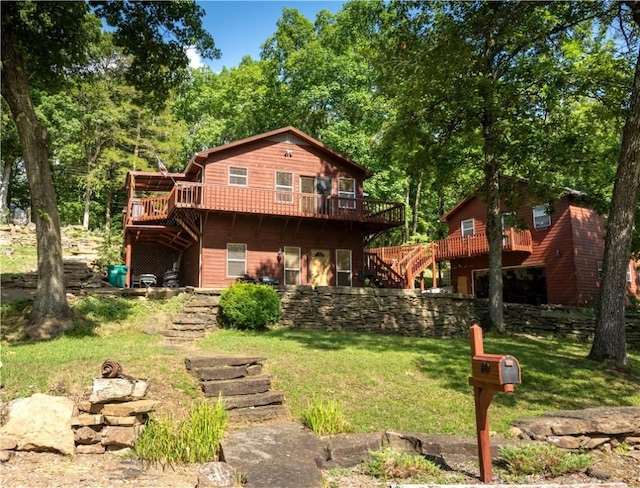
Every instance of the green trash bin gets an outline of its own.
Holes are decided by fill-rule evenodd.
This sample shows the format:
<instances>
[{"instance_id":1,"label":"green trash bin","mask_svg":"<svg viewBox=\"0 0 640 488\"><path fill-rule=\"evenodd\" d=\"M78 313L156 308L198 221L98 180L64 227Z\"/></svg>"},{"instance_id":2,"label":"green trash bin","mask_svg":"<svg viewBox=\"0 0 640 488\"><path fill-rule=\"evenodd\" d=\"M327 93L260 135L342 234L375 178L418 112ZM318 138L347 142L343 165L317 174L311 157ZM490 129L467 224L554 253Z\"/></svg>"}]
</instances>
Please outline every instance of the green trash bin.
<instances>
[{"instance_id":1,"label":"green trash bin","mask_svg":"<svg viewBox=\"0 0 640 488\"><path fill-rule=\"evenodd\" d=\"M125 265L107 265L107 273L108 281L112 286L120 288L124 288L125 286L127 272L129 267Z\"/></svg>"}]
</instances>

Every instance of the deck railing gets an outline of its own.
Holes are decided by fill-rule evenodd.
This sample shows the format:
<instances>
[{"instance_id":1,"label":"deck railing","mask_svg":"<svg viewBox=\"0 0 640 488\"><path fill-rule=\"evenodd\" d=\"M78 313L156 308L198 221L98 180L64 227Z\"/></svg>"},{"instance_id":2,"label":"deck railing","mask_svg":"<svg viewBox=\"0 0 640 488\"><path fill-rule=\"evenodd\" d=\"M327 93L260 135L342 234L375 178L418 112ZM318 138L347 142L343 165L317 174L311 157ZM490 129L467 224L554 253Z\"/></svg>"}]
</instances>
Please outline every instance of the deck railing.
<instances>
[{"instance_id":1,"label":"deck railing","mask_svg":"<svg viewBox=\"0 0 640 488\"><path fill-rule=\"evenodd\" d=\"M488 254L489 250L488 242L486 234L481 233L463 237L451 238L435 241L435 252L436 260L445 260L475 256ZM532 242L530 230L516 230L511 228L505 230L502 245L503 251L517 251L532 252Z\"/></svg>"},{"instance_id":2,"label":"deck railing","mask_svg":"<svg viewBox=\"0 0 640 488\"><path fill-rule=\"evenodd\" d=\"M231 186L178 182L168 196L136 199L131 199L129 213L132 222L155 220L166 217L175 208L190 208L234 212L320 218L349 221L373 222L400 225L404 223L404 205L400 203L356 198L350 198ZM159 211L164 209L164 215Z\"/></svg>"}]
</instances>

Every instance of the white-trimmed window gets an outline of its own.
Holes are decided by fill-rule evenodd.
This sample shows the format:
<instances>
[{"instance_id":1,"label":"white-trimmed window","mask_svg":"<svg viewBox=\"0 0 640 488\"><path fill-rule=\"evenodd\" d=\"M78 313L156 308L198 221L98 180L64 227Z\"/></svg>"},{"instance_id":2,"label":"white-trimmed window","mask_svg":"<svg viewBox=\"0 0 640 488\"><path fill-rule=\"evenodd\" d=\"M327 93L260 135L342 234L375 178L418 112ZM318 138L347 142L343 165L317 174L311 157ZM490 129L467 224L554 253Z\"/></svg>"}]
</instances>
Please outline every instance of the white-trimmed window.
<instances>
[{"instance_id":1,"label":"white-trimmed window","mask_svg":"<svg viewBox=\"0 0 640 488\"><path fill-rule=\"evenodd\" d=\"M242 167L230 166L229 169L229 185L240 186L247 186L248 182L248 172L247 168Z\"/></svg>"},{"instance_id":2,"label":"white-trimmed window","mask_svg":"<svg viewBox=\"0 0 640 488\"><path fill-rule=\"evenodd\" d=\"M626 277L627 283L631 283L632 281L632 266L631 262L628 266L626 274Z\"/></svg>"},{"instance_id":3,"label":"white-trimmed window","mask_svg":"<svg viewBox=\"0 0 640 488\"><path fill-rule=\"evenodd\" d=\"M546 228L551 226L551 218L549 214L548 215L548 210L547 206L542 205L540 206L533 207L533 220L535 229Z\"/></svg>"},{"instance_id":4,"label":"white-trimmed window","mask_svg":"<svg viewBox=\"0 0 640 488\"><path fill-rule=\"evenodd\" d=\"M339 185L339 208L345 208L354 209L356 208L356 204L355 200L356 196L355 179L351 178L339 178L338 187Z\"/></svg>"},{"instance_id":5,"label":"white-trimmed window","mask_svg":"<svg viewBox=\"0 0 640 488\"><path fill-rule=\"evenodd\" d=\"M284 246L284 269L285 285L300 285L300 265L301 261L300 256L300 247L296 247Z\"/></svg>"},{"instance_id":6,"label":"white-trimmed window","mask_svg":"<svg viewBox=\"0 0 640 488\"><path fill-rule=\"evenodd\" d=\"M277 171L276 174L276 180L275 184L276 190L276 202L281 203L293 203L293 173L289 172L281 172Z\"/></svg>"},{"instance_id":7,"label":"white-trimmed window","mask_svg":"<svg viewBox=\"0 0 640 488\"><path fill-rule=\"evenodd\" d=\"M474 219L467 219L462 221L461 222L461 233L462 237L465 237L474 235L475 231L474 223Z\"/></svg>"},{"instance_id":8,"label":"white-trimmed window","mask_svg":"<svg viewBox=\"0 0 640 488\"><path fill-rule=\"evenodd\" d=\"M597 278L598 280L602 280L603 274L603 261L599 260L598 260L596 264L597 264Z\"/></svg>"},{"instance_id":9,"label":"white-trimmed window","mask_svg":"<svg viewBox=\"0 0 640 488\"><path fill-rule=\"evenodd\" d=\"M352 286L352 255L351 250L345 249L336 249L336 254L337 286Z\"/></svg>"},{"instance_id":10,"label":"white-trimmed window","mask_svg":"<svg viewBox=\"0 0 640 488\"><path fill-rule=\"evenodd\" d=\"M246 274L246 260L247 248L246 244L228 243L227 246L227 277L240 277Z\"/></svg>"}]
</instances>

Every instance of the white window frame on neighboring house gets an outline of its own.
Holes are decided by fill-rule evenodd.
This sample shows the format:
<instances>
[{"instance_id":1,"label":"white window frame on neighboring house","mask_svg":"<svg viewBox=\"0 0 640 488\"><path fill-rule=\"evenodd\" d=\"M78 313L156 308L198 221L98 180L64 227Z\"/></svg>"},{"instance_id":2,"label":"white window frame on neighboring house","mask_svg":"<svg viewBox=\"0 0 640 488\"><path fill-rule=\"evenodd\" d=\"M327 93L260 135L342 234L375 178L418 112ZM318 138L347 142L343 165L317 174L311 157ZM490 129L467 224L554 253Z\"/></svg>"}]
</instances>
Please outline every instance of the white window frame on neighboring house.
<instances>
[{"instance_id":1,"label":"white window frame on neighboring house","mask_svg":"<svg viewBox=\"0 0 640 488\"><path fill-rule=\"evenodd\" d=\"M248 186L248 169L245 167L233 166L229 166L229 170L228 181L230 186Z\"/></svg>"},{"instance_id":2,"label":"white window frame on neighboring house","mask_svg":"<svg viewBox=\"0 0 640 488\"><path fill-rule=\"evenodd\" d=\"M602 280L603 274L603 262L602 260L598 260L596 263L597 269L597 278L598 280Z\"/></svg>"},{"instance_id":3,"label":"white window frame on neighboring house","mask_svg":"<svg viewBox=\"0 0 640 488\"><path fill-rule=\"evenodd\" d=\"M352 287L352 251L348 249L336 249L336 275L337 273L336 282L336 286L345 286ZM348 267L341 267L342 264L340 255L348 253ZM346 281L342 281L346 278Z\"/></svg>"},{"instance_id":4,"label":"white window frame on neighboring house","mask_svg":"<svg viewBox=\"0 0 640 488\"><path fill-rule=\"evenodd\" d=\"M247 264L247 245L239 243L227 243L226 261L226 265L227 277L241 277L246 274ZM242 272L233 275L230 268L232 264L237 264L242 263ZM242 254L242 257L238 256L238 253Z\"/></svg>"},{"instance_id":5,"label":"white window frame on neighboring house","mask_svg":"<svg viewBox=\"0 0 640 488\"><path fill-rule=\"evenodd\" d=\"M301 267L301 248L292 246L284 246L284 285L300 285ZM295 279L291 279L291 275L295 276Z\"/></svg>"},{"instance_id":6,"label":"white window frame on neighboring house","mask_svg":"<svg viewBox=\"0 0 640 488\"><path fill-rule=\"evenodd\" d=\"M626 279L627 283L631 283L633 274L632 273L632 267L633 267L631 263L629 263L626 274Z\"/></svg>"},{"instance_id":7,"label":"white window frame on neighboring house","mask_svg":"<svg viewBox=\"0 0 640 488\"><path fill-rule=\"evenodd\" d=\"M276 171L275 177L276 201L278 203L286 203L293 204L293 173L291 172ZM283 184L280 180L280 176L288 176L291 184Z\"/></svg>"},{"instance_id":8,"label":"white window frame on neighboring house","mask_svg":"<svg viewBox=\"0 0 640 488\"><path fill-rule=\"evenodd\" d=\"M356 208L356 182L354 178L339 178L338 185L339 208L354 209ZM343 182L351 182L352 187L351 191L343 190Z\"/></svg>"},{"instance_id":9,"label":"white window frame on neighboring house","mask_svg":"<svg viewBox=\"0 0 640 488\"><path fill-rule=\"evenodd\" d=\"M544 205L540 205L532 208L533 216L534 229L540 229L547 228L551 226L551 217L548 213L548 207Z\"/></svg>"},{"instance_id":10,"label":"white window frame on neighboring house","mask_svg":"<svg viewBox=\"0 0 640 488\"><path fill-rule=\"evenodd\" d=\"M473 218L472 219L468 219L462 220L460 225L461 229L461 235L463 238L466 237L471 236L475 234L475 222ZM469 222L471 224L470 228L470 230L468 226ZM472 231L469 234L469 230Z\"/></svg>"}]
</instances>

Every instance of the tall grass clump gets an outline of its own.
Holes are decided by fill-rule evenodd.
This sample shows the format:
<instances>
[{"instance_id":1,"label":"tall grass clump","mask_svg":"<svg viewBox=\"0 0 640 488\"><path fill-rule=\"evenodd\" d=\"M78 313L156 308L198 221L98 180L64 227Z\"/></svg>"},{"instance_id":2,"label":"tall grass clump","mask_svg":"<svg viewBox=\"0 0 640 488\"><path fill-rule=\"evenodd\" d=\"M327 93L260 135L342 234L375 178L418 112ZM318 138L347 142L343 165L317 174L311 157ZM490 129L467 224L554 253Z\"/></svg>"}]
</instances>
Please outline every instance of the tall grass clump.
<instances>
[{"instance_id":1,"label":"tall grass clump","mask_svg":"<svg viewBox=\"0 0 640 488\"><path fill-rule=\"evenodd\" d=\"M447 477L439 466L420 455L396 451L386 448L378 451L370 451L371 459L363 464L363 470L365 474L387 481L396 480L406 480L423 483L442 483L455 481Z\"/></svg>"},{"instance_id":2,"label":"tall grass clump","mask_svg":"<svg viewBox=\"0 0 640 488\"><path fill-rule=\"evenodd\" d=\"M316 435L332 435L351 432L354 430L346 419L342 410L337 401L333 400L326 401L314 399L314 400L302 414L304 424L312 430Z\"/></svg>"},{"instance_id":3,"label":"tall grass clump","mask_svg":"<svg viewBox=\"0 0 640 488\"><path fill-rule=\"evenodd\" d=\"M249 283L235 283L221 293L219 306L221 325L231 328L257 330L264 329L269 325L277 322L281 315L280 301L278 293L271 286Z\"/></svg>"},{"instance_id":4,"label":"tall grass clump","mask_svg":"<svg viewBox=\"0 0 640 488\"><path fill-rule=\"evenodd\" d=\"M172 416L150 420L147 424L145 429L135 443L135 453L139 459L155 464L167 465L217 461L219 452L219 447L226 428L228 417L222 400L218 399L215 404L204 401L195 402L191 405L188 418L178 422Z\"/></svg>"},{"instance_id":5,"label":"tall grass clump","mask_svg":"<svg viewBox=\"0 0 640 488\"><path fill-rule=\"evenodd\" d=\"M547 476L552 476L583 471L593 463L593 457L588 455L572 453L559 448L550 444L531 444L519 447L507 446L500 449L499 453L504 461L508 475L519 477L530 475Z\"/></svg>"}]
</instances>

